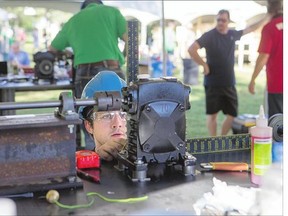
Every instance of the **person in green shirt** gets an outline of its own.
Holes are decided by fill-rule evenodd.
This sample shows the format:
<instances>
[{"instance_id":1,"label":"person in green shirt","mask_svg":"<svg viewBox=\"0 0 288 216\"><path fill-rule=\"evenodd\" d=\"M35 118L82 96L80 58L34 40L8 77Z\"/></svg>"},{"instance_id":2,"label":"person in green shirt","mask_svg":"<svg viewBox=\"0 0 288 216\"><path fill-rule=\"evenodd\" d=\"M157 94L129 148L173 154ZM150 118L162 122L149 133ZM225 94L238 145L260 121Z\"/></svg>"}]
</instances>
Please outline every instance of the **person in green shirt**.
<instances>
[{"instance_id":1,"label":"person in green shirt","mask_svg":"<svg viewBox=\"0 0 288 216\"><path fill-rule=\"evenodd\" d=\"M86 85L95 75L104 70L108 70L116 72L119 77L125 80L125 76L121 68L125 61L123 53L120 50L118 46L119 38L125 42L127 41L127 21L118 9L110 6L104 5L101 0L85 0L81 6L81 10L67 21L52 41L49 47L49 51L56 53L60 51L65 51L66 48L72 48L74 57L73 59L75 71L73 76L75 89L74 92L76 98L80 98L83 90ZM94 144L85 130L83 130L85 135L85 147L89 149ZM80 133L78 130L78 138Z\"/></svg>"},{"instance_id":2,"label":"person in green shirt","mask_svg":"<svg viewBox=\"0 0 288 216\"><path fill-rule=\"evenodd\" d=\"M124 17L118 9L110 6L104 5L101 0L85 0L81 7L81 11L70 18L64 25L52 41L49 50L53 52L62 51L68 47L72 47L74 58L74 67L76 68L75 81L75 94L76 98L80 98L84 87L92 77L93 77L100 71L109 69L114 71L123 79L125 79L124 73L121 71L121 67L125 62L124 56L118 46L119 39L122 39L125 43L127 40L127 23Z\"/></svg>"}]
</instances>

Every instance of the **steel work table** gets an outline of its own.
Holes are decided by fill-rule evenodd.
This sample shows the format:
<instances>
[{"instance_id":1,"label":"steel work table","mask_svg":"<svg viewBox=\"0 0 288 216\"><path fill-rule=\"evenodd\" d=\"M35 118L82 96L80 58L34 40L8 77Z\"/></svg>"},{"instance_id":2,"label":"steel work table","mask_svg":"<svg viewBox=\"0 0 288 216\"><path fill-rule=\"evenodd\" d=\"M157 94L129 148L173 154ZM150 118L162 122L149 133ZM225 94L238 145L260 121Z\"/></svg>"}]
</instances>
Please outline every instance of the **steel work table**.
<instances>
[{"instance_id":1,"label":"steel work table","mask_svg":"<svg viewBox=\"0 0 288 216\"><path fill-rule=\"evenodd\" d=\"M222 181L226 181L228 185L238 185L244 187L254 187L250 180L250 173L246 172L237 172L211 171L198 173L195 177L191 176L186 177L177 172L156 181L140 182L132 182L124 173L117 170L110 164L102 164L100 177L101 181L99 184L83 180L83 188L73 189L66 189L59 191L60 195L60 202L64 204L73 205L85 204L88 203L85 193L90 192L97 192L110 198L120 198L139 197L145 195L149 195L146 201L130 204L113 203L107 202L95 196L95 203L89 208L85 208L73 210L64 209L52 204L48 203L44 197L46 193L35 193L33 198L20 198L14 199L16 202L18 215L138 215L155 215L159 214L166 215L195 215L193 204L207 192L212 192L213 183L212 179L215 177Z\"/></svg>"},{"instance_id":2,"label":"steel work table","mask_svg":"<svg viewBox=\"0 0 288 216\"><path fill-rule=\"evenodd\" d=\"M15 82L1 81L0 84L0 102L15 102L15 92L18 91L37 91L56 90L66 90L68 89L73 91L74 87L69 80L60 80L54 83L46 82L47 81L42 82L40 79L39 82L34 83L31 81L23 81ZM1 111L0 109L0 115L15 115L15 110L7 110Z\"/></svg>"}]
</instances>

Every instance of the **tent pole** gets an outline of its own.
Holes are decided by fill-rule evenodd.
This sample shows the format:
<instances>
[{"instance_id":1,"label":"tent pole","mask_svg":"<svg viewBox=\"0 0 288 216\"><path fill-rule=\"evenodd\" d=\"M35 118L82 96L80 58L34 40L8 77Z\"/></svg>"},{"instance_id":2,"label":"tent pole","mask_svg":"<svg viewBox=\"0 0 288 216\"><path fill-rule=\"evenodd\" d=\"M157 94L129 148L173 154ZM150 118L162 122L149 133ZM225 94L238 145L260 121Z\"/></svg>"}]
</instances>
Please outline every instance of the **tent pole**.
<instances>
[{"instance_id":1,"label":"tent pole","mask_svg":"<svg viewBox=\"0 0 288 216\"><path fill-rule=\"evenodd\" d=\"M162 75L165 76L167 75L166 66L167 65L166 62L167 61L166 58L167 57L165 47L165 22L164 5L164 0L161 0L162 17L161 21L162 29L162 56L163 54L162 58L163 62L162 64L163 68Z\"/></svg>"}]
</instances>

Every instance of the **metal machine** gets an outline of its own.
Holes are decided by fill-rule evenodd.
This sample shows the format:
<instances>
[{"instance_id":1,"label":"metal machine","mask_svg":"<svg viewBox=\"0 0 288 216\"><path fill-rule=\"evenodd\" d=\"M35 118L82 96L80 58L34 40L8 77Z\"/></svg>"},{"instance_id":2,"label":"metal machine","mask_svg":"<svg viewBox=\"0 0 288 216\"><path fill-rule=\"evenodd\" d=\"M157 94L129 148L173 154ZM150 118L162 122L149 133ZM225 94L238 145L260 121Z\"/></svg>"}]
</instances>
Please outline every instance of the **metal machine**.
<instances>
[{"instance_id":1,"label":"metal machine","mask_svg":"<svg viewBox=\"0 0 288 216\"><path fill-rule=\"evenodd\" d=\"M54 67L55 63L62 64L64 64L63 67L65 67L70 64L72 65L73 64L67 60L69 60L74 57L69 58L64 52L59 52L56 54L48 51L46 52L38 52L33 55L33 59L35 63L34 70L34 77L33 82L37 82L40 80L47 80L51 82L49 83L53 83L56 79L54 72Z\"/></svg>"},{"instance_id":2,"label":"metal machine","mask_svg":"<svg viewBox=\"0 0 288 216\"><path fill-rule=\"evenodd\" d=\"M138 79L138 69L139 65L138 54L138 34L139 24L137 20L130 20L128 23L128 35L127 76L128 86L122 89L123 100L122 109L128 113L127 133L128 141L127 149L119 153L117 170L128 171L128 175L132 181L148 181L157 174L180 166L180 171L185 175L195 175L196 158L188 153L185 139L186 133L186 120L185 111L190 109L189 97L190 91L190 87L184 85L175 78L170 77L155 79L143 78L145 79ZM158 165L161 170L157 169L153 172Z\"/></svg>"},{"instance_id":3,"label":"metal machine","mask_svg":"<svg viewBox=\"0 0 288 216\"><path fill-rule=\"evenodd\" d=\"M35 63L34 71L35 75L34 82L38 81L40 79L44 79L48 80L52 83L54 80L54 67L55 57L53 53L49 52L38 52L33 55L33 59Z\"/></svg>"},{"instance_id":4,"label":"metal machine","mask_svg":"<svg viewBox=\"0 0 288 216\"><path fill-rule=\"evenodd\" d=\"M15 194L44 190L72 187L77 187L83 184L76 179L76 165L75 161L76 143L76 134L75 125L81 124L78 114L75 110L75 106L94 105L100 111L115 110L119 110L121 105L120 94L117 92L104 92L95 94L95 99L74 99L69 91L60 94L59 101L19 103L0 103L0 109L22 109L31 108L58 107L54 114L22 115L0 116L0 195Z\"/></svg>"},{"instance_id":5,"label":"metal machine","mask_svg":"<svg viewBox=\"0 0 288 216\"><path fill-rule=\"evenodd\" d=\"M127 126L128 146L126 151L119 153L119 167L127 167L129 176L132 181L143 181L150 180L149 171L150 167L160 164L164 165L164 172L166 168L173 168L177 165L181 166L183 175L195 175L196 158L187 152L186 142L185 138L186 134L186 122L185 111L190 109L189 97L190 91L190 87L184 85L175 78L169 77L157 79L141 79L127 87L122 89L123 99L123 110L127 112L129 116Z\"/></svg>"}]
</instances>

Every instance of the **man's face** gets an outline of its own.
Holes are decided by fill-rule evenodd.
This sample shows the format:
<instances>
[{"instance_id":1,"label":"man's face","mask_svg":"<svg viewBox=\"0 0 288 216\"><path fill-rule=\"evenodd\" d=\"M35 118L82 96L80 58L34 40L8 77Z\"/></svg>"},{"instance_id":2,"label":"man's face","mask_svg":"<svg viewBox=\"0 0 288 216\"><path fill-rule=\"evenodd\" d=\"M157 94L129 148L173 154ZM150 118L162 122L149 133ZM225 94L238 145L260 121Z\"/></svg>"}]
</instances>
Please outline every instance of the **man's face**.
<instances>
[{"instance_id":1,"label":"man's face","mask_svg":"<svg viewBox=\"0 0 288 216\"><path fill-rule=\"evenodd\" d=\"M106 143L107 141L112 140L127 139L127 135L126 134L127 130L126 123L126 113L124 112L116 111L110 112L95 112L92 114L93 122L93 126L87 121L85 121L85 126L88 131L88 132L93 134L94 140L96 145L100 146Z\"/></svg>"},{"instance_id":2,"label":"man's face","mask_svg":"<svg viewBox=\"0 0 288 216\"><path fill-rule=\"evenodd\" d=\"M19 44L16 43L12 45L11 48L13 52L14 53L18 53L20 51L20 47Z\"/></svg>"},{"instance_id":3,"label":"man's face","mask_svg":"<svg viewBox=\"0 0 288 216\"><path fill-rule=\"evenodd\" d=\"M221 13L223 14L218 14L216 18L217 23L216 28L220 33L226 33L228 29L229 19L228 14L226 13Z\"/></svg>"}]
</instances>

